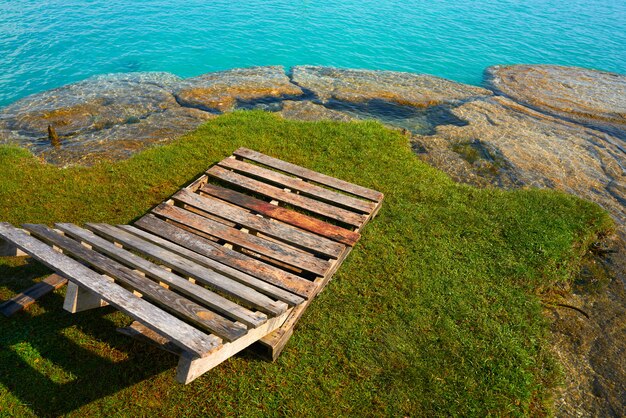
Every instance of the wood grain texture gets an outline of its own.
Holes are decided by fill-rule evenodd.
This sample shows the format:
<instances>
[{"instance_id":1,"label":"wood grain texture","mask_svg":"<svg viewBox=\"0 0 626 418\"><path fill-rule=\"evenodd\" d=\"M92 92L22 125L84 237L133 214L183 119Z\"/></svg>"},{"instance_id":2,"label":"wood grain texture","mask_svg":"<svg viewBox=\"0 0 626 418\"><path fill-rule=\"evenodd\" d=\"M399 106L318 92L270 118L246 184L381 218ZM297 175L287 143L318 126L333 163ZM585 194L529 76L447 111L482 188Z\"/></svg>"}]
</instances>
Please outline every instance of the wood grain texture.
<instances>
[{"instance_id":1,"label":"wood grain texture","mask_svg":"<svg viewBox=\"0 0 626 418\"><path fill-rule=\"evenodd\" d=\"M228 341L232 341L246 334L246 328L227 319L167 289L113 260L97 252L82 245L78 242L60 234L44 225L25 224L24 228L32 234L57 246L67 253L79 259L105 274L141 293L143 297L158 305L162 308L190 322L199 327L209 331Z\"/></svg>"},{"instance_id":2,"label":"wood grain texture","mask_svg":"<svg viewBox=\"0 0 626 418\"><path fill-rule=\"evenodd\" d=\"M288 188L300 192L300 194L312 197L316 199L324 201L333 205L343 207L353 211L368 214L374 210L376 203L368 200L364 200L344 194L310 183L299 178L292 177L284 174L242 161L230 158L226 158L217 164L223 167L230 169L248 176L257 178L263 182L272 183L283 188Z\"/></svg>"},{"instance_id":3,"label":"wood grain texture","mask_svg":"<svg viewBox=\"0 0 626 418\"><path fill-rule=\"evenodd\" d=\"M264 335L269 333L281 326L289 315L291 310L279 316L272 318L264 325L254 330L252 330L245 336L234 342L225 344L222 348L209 355L204 358L200 358L190 353L183 353L180 358L177 370L177 381L181 383L187 384L203 374L260 339Z\"/></svg>"},{"instance_id":4,"label":"wood grain texture","mask_svg":"<svg viewBox=\"0 0 626 418\"><path fill-rule=\"evenodd\" d=\"M256 328L267 320L267 316L259 312L253 312L207 289L173 273L168 270L130 252L121 248L89 231L72 224L63 223L54 225L68 235L88 244L98 251L119 262L139 271L152 278L166 284L171 288L183 294L187 297L224 315L251 327Z\"/></svg>"},{"instance_id":5,"label":"wood grain texture","mask_svg":"<svg viewBox=\"0 0 626 418\"><path fill-rule=\"evenodd\" d=\"M245 194L219 186L211 184L204 184L199 190L201 192L247 209L262 215L297 227L314 233L340 243L352 246L359 240L360 234L356 232L331 224L310 216L272 204Z\"/></svg>"},{"instance_id":6,"label":"wood grain texture","mask_svg":"<svg viewBox=\"0 0 626 418\"><path fill-rule=\"evenodd\" d=\"M345 246L340 244L284 223L257 216L244 209L207 196L203 196L183 189L175 194L172 199L233 222L248 229L254 230L268 236L285 242L289 244L311 252L324 255L333 258L337 258Z\"/></svg>"},{"instance_id":7,"label":"wood grain texture","mask_svg":"<svg viewBox=\"0 0 626 418\"><path fill-rule=\"evenodd\" d=\"M367 216L336 207L326 203L304 196L288 192L282 189L242 175L218 166L212 166L206 173L211 176L236 186L277 200L328 218L337 221L353 226L359 227L366 221Z\"/></svg>"},{"instance_id":8,"label":"wood grain texture","mask_svg":"<svg viewBox=\"0 0 626 418\"><path fill-rule=\"evenodd\" d=\"M233 155L253 161L311 181L315 182L374 201L379 201L383 199L383 194L377 191L370 189L329 176L303 167L274 158L246 148L238 148Z\"/></svg>"},{"instance_id":9,"label":"wood grain texture","mask_svg":"<svg viewBox=\"0 0 626 418\"><path fill-rule=\"evenodd\" d=\"M103 307L108 306L108 303L97 294L89 290L70 281L67 286L66 293L63 305L63 309L73 314ZM107 280L114 282L110 277L102 275Z\"/></svg>"},{"instance_id":10,"label":"wood grain texture","mask_svg":"<svg viewBox=\"0 0 626 418\"><path fill-rule=\"evenodd\" d=\"M297 268L323 276L329 267L328 261L317 258L312 255L294 249L276 242L270 241L224 225L218 222L181 208L164 203L153 209L152 213L215 237L225 241Z\"/></svg>"},{"instance_id":11,"label":"wood grain texture","mask_svg":"<svg viewBox=\"0 0 626 418\"><path fill-rule=\"evenodd\" d=\"M121 244L126 247L138 252L174 270L191 277L215 290L226 294L236 299L245 305L250 306L272 316L279 315L287 309L287 305L281 302L277 302L253 289L191 261L159 246L144 240L119 228L104 224L86 224L87 228L98 234Z\"/></svg>"},{"instance_id":12,"label":"wood grain texture","mask_svg":"<svg viewBox=\"0 0 626 418\"><path fill-rule=\"evenodd\" d=\"M37 300L49 293L65 285L68 281L67 279L57 274L51 274L40 282L32 286L1 304L0 305L0 311L4 316L9 317L31 305Z\"/></svg>"},{"instance_id":13,"label":"wood grain texture","mask_svg":"<svg viewBox=\"0 0 626 418\"><path fill-rule=\"evenodd\" d=\"M135 321L128 326L121 328L117 328L116 331L122 334L150 344L176 355L180 356L183 352L180 348L175 345L168 339L162 335L150 329L137 321Z\"/></svg>"},{"instance_id":14,"label":"wood grain texture","mask_svg":"<svg viewBox=\"0 0 626 418\"><path fill-rule=\"evenodd\" d=\"M0 237L15 244L22 250L38 261L78 284L87 288L96 293L116 308L121 310L150 328L168 337L174 343L184 349L203 357L221 345L222 340L214 335L207 335L146 301L136 296L131 292L105 279L95 272L78 262L54 250L49 246L7 223L0 223Z\"/></svg>"},{"instance_id":15,"label":"wood grain texture","mask_svg":"<svg viewBox=\"0 0 626 418\"><path fill-rule=\"evenodd\" d=\"M220 245L148 214L134 224L146 231L130 226L119 226L127 231L185 257L204 266L215 270L263 293L271 296L292 306L302 303L304 297L314 290L312 282Z\"/></svg>"}]
</instances>

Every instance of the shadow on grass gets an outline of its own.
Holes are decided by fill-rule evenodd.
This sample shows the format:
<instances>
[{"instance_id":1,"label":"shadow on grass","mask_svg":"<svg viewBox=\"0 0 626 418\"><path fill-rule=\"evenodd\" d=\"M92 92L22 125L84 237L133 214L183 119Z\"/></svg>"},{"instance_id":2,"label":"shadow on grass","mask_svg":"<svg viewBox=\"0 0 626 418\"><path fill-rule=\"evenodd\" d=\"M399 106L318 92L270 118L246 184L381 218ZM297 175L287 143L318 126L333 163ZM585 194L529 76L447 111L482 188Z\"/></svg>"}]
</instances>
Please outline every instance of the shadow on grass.
<instances>
[{"instance_id":1,"label":"shadow on grass","mask_svg":"<svg viewBox=\"0 0 626 418\"><path fill-rule=\"evenodd\" d=\"M20 313L9 319L0 317L0 383L14 396L38 416L55 416L68 413L97 399L105 397L156 375L176 365L176 357L158 349L117 334L114 330L120 320L128 320L110 307L94 310L73 315L61 309L63 297L56 293L38 302L37 309L45 312L33 315L28 311Z\"/></svg>"}]
</instances>

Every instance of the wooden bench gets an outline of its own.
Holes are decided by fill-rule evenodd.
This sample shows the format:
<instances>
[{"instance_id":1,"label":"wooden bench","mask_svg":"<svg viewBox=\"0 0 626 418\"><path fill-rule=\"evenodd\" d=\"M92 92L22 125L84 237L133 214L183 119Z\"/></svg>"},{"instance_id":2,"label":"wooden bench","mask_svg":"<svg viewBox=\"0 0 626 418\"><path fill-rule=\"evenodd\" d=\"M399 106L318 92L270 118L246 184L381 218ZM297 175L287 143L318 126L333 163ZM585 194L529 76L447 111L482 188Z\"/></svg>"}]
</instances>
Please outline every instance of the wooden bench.
<instances>
[{"instance_id":1,"label":"wooden bench","mask_svg":"<svg viewBox=\"0 0 626 418\"><path fill-rule=\"evenodd\" d=\"M209 169L206 173L131 225L88 224L83 228L70 224L56 224L54 229L44 225L26 224L20 230L6 223L0 224L0 236L69 280L64 308L73 313L110 304L136 320L124 333L146 339L180 355L176 379L186 384L218 364L257 341L269 348L273 359L278 356L293 332L294 326L310 302L325 286L359 239L361 229L380 209L384 197L381 193L331 177L247 149L241 148Z\"/></svg>"}]
</instances>

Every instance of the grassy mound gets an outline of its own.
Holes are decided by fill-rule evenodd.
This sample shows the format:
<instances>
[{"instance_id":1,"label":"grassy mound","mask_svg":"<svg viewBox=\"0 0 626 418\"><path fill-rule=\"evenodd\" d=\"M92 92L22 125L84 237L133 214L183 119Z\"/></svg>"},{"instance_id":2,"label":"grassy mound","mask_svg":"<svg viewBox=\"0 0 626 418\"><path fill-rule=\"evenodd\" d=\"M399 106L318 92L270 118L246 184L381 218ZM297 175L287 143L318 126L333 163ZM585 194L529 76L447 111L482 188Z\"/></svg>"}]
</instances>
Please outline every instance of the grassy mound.
<instances>
[{"instance_id":1,"label":"grassy mound","mask_svg":"<svg viewBox=\"0 0 626 418\"><path fill-rule=\"evenodd\" d=\"M126 161L87 168L58 169L40 163L22 150L0 147L0 216L3 221L52 223L57 221L128 223L241 145L384 192L387 198L378 218L368 225L359 244L327 288L309 309L280 359L274 365L247 354L236 356L188 386L174 384L175 357L115 334L114 327L128 324L128 318L109 307L72 316L61 309L62 290L11 319L0 318L0 414L151 415L347 415L513 415L544 412L547 398L559 375L545 343L547 330L538 294L573 275L592 239L612 227L609 217L596 205L553 191L523 190L516 191L482 190L457 184L413 155L405 137L376 123L289 122L262 112L240 112L216 118L176 143L148 150ZM29 259L0 258L0 300L6 299L47 272Z\"/></svg>"}]
</instances>

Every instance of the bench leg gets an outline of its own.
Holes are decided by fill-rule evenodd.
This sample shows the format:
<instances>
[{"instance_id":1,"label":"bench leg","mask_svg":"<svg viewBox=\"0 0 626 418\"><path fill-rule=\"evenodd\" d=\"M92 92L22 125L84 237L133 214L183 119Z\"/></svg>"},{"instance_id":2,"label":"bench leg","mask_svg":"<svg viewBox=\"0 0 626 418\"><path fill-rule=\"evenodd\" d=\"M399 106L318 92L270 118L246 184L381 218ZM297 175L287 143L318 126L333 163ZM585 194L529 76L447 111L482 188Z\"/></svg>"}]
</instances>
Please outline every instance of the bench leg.
<instances>
[{"instance_id":1,"label":"bench leg","mask_svg":"<svg viewBox=\"0 0 626 418\"><path fill-rule=\"evenodd\" d=\"M11 243L0 239L0 256L25 256L29 255L19 249L18 247Z\"/></svg>"},{"instance_id":2,"label":"bench leg","mask_svg":"<svg viewBox=\"0 0 626 418\"><path fill-rule=\"evenodd\" d=\"M264 336L280 327L291 313L291 309L281 315L270 319L265 323L257 328L251 330L244 336L230 343L226 343L216 349L205 357L200 358L186 352L182 353L178 365L176 379L179 383L188 384L203 374L252 344Z\"/></svg>"},{"instance_id":3,"label":"bench leg","mask_svg":"<svg viewBox=\"0 0 626 418\"><path fill-rule=\"evenodd\" d=\"M65 310L71 313L75 313L91 309L107 306L109 304L95 294L79 286L72 282L69 281L63 307Z\"/></svg>"}]
</instances>

